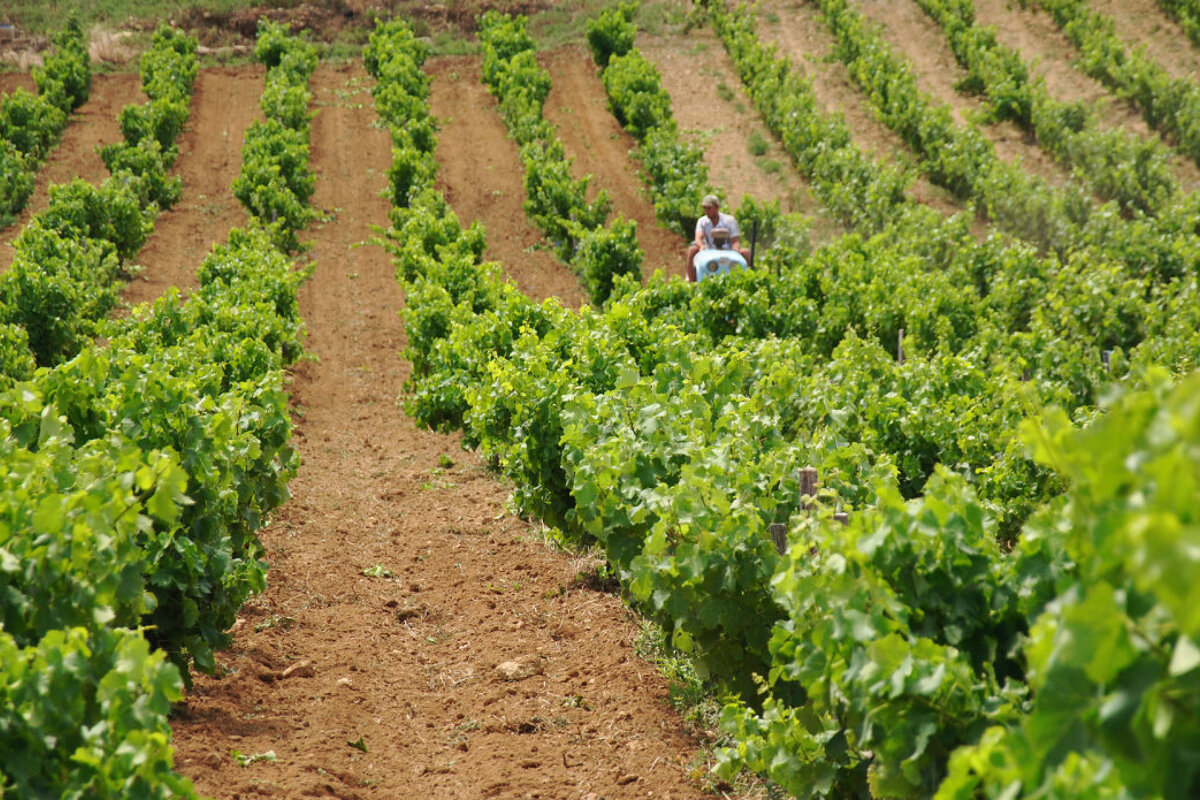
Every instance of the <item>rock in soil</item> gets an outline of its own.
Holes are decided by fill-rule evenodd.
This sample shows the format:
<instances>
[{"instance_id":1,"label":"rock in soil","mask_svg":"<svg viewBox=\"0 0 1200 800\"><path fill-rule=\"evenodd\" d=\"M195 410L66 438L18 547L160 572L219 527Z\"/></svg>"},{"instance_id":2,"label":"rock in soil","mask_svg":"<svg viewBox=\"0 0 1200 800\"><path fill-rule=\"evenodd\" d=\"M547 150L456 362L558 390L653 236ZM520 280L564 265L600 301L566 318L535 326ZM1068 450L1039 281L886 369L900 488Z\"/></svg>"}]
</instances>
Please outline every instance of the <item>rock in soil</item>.
<instances>
[{"instance_id":1,"label":"rock in soil","mask_svg":"<svg viewBox=\"0 0 1200 800\"><path fill-rule=\"evenodd\" d=\"M497 665L496 671L505 681L519 681L542 673L544 668L541 662L535 657L526 657L520 660L503 662Z\"/></svg>"}]
</instances>

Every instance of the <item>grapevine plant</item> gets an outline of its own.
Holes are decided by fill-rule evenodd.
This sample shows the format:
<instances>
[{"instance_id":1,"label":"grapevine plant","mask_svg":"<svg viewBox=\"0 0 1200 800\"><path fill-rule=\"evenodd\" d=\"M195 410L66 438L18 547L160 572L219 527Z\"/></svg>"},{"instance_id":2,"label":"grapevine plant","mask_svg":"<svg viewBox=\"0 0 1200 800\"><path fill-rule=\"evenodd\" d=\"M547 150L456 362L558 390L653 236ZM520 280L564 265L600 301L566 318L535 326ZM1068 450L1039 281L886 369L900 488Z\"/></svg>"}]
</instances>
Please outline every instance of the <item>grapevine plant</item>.
<instances>
[{"instance_id":1,"label":"grapevine plant","mask_svg":"<svg viewBox=\"0 0 1200 800\"><path fill-rule=\"evenodd\" d=\"M104 344L82 342L34 373L31 358L19 354L36 329L9 325L0 339L8 377L0 396L0 446L10 470L0 486L0 787L5 796L196 798L192 784L174 771L168 716L193 668L214 672L214 649L226 645L237 612L248 595L263 588L266 571L257 531L284 500L298 460L288 443L291 421L283 388L284 368L301 354L302 329L295 292L306 276L273 244L282 225L266 227L253 221L211 252L199 269L199 288L185 302L174 289L123 319L91 323ZM57 260L45 279L81 278L85 267L115 278L128 231L118 223L121 202L139 208L139 171L113 176L128 196L96 193L117 215L101 213L81 186L66 187L83 198L26 227L27 245ZM184 100L194 72L194 39L161 28L141 65L150 104ZM114 152L114 162L162 168L163 142L143 135ZM105 317L115 294L99 275L94 294L71 295L99 319ZM28 290L49 303L57 295L32 282ZM6 287L37 274L13 268ZM65 293L72 281L63 279L54 291Z\"/></svg>"},{"instance_id":2,"label":"grapevine plant","mask_svg":"<svg viewBox=\"0 0 1200 800\"><path fill-rule=\"evenodd\" d=\"M0 227L10 224L24 207L33 190L35 177L49 150L58 140L67 123L68 115L87 100L91 81L91 65L85 36L77 20L73 18L52 40L53 47L44 60L43 65L34 69L33 76L37 90L36 96L21 87L0 100Z\"/></svg>"},{"instance_id":3,"label":"grapevine plant","mask_svg":"<svg viewBox=\"0 0 1200 800\"><path fill-rule=\"evenodd\" d=\"M142 105L131 104L121 111L120 120L124 141L102 147L101 155L112 176L96 186L80 180L50 187L48 208L34 217L14 240L15 257L9 270L0 279L0 324L22 328L29 353L39 366L52 366L67 361L87 346L118 299L125 264L135 256L153 230L153 221L161 209L170 206L181 194L180 178L167 175L178 152L174 142L186 119L192 84L196 73L195 39L165 25L155 31L151 46L141 57L142 86L150 100ZM21 356L6 373L10 377L28 377ZM86 87L77 76L73 99L86 98Z\"/></svg>"},{"instance_id":4,"label":"grapevine plant","mask_svg":"<svg viewBox=\"0 0 1200 800\"><path fill-rule=\"evenodd\" d=\"M585 199L591 175L575 181L570 174L570 163L560 140L554 135L553 126L542 117L542 107L550 88L550 74L537 63L532 40L525 29L526 18L489 12L481 16L479 37L483 47L483 76L491 92L497 96L509 133L517 142L525 169L526 211L532 222L555 244L556 253L579 273L592 303L603 303L611 292L615 275L640 276L642 253L636 239L636 222L617 219L605 228L611 204L603 188L591 203Z\"/></svg>"},{"instance_id":5,"label":"grapevine plant","mask_svg":"<svg viewBox=\"0 0 1200 800\"><path fill-rule=\"evenodd\" d=\"M816 114L809 85L756 39L744 16L715 11L714 18L757 105L853 232L812 253L786 235L763 259L774 269L736 273L692 287L676 280L615 278L603 308L575 311L525 298L483 258L483 231L462 226L433 184L432 142L421 142L392 213L397 276L404 286L412 373L405 406L424 426L459 430L515 483L515 504L553 524L568 539L598 541L633 603L654 617L727 696L725 771L748 765L798 796L1120 796L1120 791L1184 798L1196 792L1192 682L1200 665L1188 620L1188 534L1196 386L1172 383L1154 362L1183 370L1197 358L1195 277L1189 270L1131 270L1125 260L1055 252L999 236L976 240L965 217L943 218L906 200L903 172L881 168L854 148L840 119ZM378 81L375 106L396 137L428 115L423 45L403 22L378 27L364 58ZM548 86L533 74L523 27L491 16L485 26L485 80L498 86L502 113L539 103ZM626 35L594 35L610 69L630 57ZM801 495L800 467L817 466L822 482L814 497ZM1115 215L1104 231L1116 242L1130 223ZM532 78L505 83L505 60ZM541 126L533 115L522 115L513 135ZM781 553L769 532L777 524L786 532ZM627 16L606 11L618 30Z\"/></svg>"}]
</instances>

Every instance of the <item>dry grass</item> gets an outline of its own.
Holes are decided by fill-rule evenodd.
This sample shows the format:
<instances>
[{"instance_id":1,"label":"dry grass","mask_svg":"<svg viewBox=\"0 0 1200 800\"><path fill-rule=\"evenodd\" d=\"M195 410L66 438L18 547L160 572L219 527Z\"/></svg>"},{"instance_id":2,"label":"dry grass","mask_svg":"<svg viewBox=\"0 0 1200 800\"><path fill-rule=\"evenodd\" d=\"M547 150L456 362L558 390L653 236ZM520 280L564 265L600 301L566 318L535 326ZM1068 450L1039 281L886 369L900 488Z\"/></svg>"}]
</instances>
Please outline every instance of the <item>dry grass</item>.
<instances>
[{"instance_id":1,"label":"dry grass","mask_svg":"<svg viewBox=\"0 0 1200 800\"><path fill-rule=\"evenodd\" d=\"M132 41L133 33L126 31L112 31L98 26L91 31L89 38L89 53L93 62L102 62L116 64L126 64L137 55L139 48L134 46Z\"/></svg>"}]
</instances>

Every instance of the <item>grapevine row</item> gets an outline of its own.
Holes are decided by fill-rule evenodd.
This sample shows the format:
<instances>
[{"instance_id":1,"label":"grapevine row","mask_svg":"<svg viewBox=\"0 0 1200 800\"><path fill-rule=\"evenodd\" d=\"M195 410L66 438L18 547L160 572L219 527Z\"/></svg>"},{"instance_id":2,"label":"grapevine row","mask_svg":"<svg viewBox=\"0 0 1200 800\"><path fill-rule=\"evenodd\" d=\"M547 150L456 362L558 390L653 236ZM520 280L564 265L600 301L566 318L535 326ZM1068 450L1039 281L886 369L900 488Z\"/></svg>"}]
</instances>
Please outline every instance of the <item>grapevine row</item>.
<instances>
[{"instance_id":1,"label":"grapevine row","mask_svg":"<svg viewBox=\"0 0 1200 800\"><path fill-rule=\"evenodd\" d=\"M789 59L777 56L775 48L762 44L754 28L753 14L729 12L719 4L709 4L709 14L751 98L768 128L777 136L809 182L815 195L846 228L868 235L879 232L903 218L922 217L917 226L941 226L941 216L910 201L904 193L912 178L905 170L878 164L856 147L841 115L821 113L811 82L802 76Z\"/></svg>"},{"instance_id":2,"label":"grapevine row","mask_svg":"<svg viewBox=\"0 0 1200 800\"><path fill-rule=\"evenodd\" d=\"M0 365L8 377L29 378L33 366L53 366L70 359L88 345L119 299L125 263L134 257L152 231L155 217L179 197L180 181L167 174L178 152L174 142L188 116L190 93L196 70L194 39L165 26L158 29L141 61L142 85L150 100L142 105L131 104L121 111L120 124L124 141L105 146L100 153L112 175L97 187L81 179L50 187L48 208L30 221L12 243L16 252L12 265L0 279Z\"/></svg>"},{"instance_id":3,"label":"grapevine row","mask_svg":"<svg viewBox=\"0 0 1200 800\"><path fill-rule=\"evenodd\" d=\"M694 234L697 213L703 196L720 192L708 184L703 150L682 141L672 112L670 96L664 89L658 69L634 47L636 32L632 17L636 7L627 4L604 10L587 24L587 36L594 60L600 69L610 108L615 116L639 143L631 155L643 165L642 176L660 221L691 241ZM779 203L762 203L746 196L733 213L743 230L759 229L764 240L772 240L780 223Z\"/></svg>"},{"instance_id":4,"label":"grapevine row","mask_svg":"<svg viewBox=\"0 0 1200 800\"><path fill-rule=\"evenodd\" d=\"M43 66L33 70L33 77L39 94L35 95L21 88L4 97L0 104L0 228L11 224L32 193L37 171L65 127L70 113L86 101L91 83L91 66L85 38L77 20L71 19L64 30L53 38L54 49L47 57Z\"/></svg>"},{"instance_id":5,"label":"grapevine row","mask_svg":"<svg viewBox=\"0 0 1200 800\"><path fill-rule=\"evenodd\" d=\"M588 23L587 36L594 60L602 70L602 77L610 107L617 118L639 143L633 154L642 164L646 182L658 219L690 241L694 233L695 219L702 197L715 192L707 183L707 168L700 148L685 144L680 138L671 111L669 96L663 88L658 70L634 48L636 29L631 21L636 5L624 4L604 11Z\"/></svg>"},{"instance_id":6,"label":"grapevine row","mask_svg":"<svg viewBox=\"0 0 1200 800\"><path fill-rule=\"evenodd\" d=\"M1134 739L1154 732L1127 717L1093 726L1092 740L1064 762L1058 740L1037 738L1044 665L1062 669L1044 696L1051 703L1083 669L1088 680L1155 678L1175 698L1198 666L1174 598L1152 609L1125 599L1139 561L1114 562L1131 540L1113 535L1109 554L1080 560L1090 529L1103 530L1145 496L1148 462L1180 469L1173 444L1150 433L1187 411L1188 385L1172 391L1148 362L1196 357L1195 312L1144 331L1145 296L1118 269L1074 259L1065 264L995 240L971 246L961 221L918 233L902 212L875 237L849 236L811 255L785 243L765 256L784 260L779 279L764 271L738 273L693 287L655 277L645 288L620 279L602 312L532 304L480 259L482 236L476 227L464 232L441 197L426 189L395 213L398 273L404 283L413 375L407 407L424 425L459 428L516 483L515 502L574 537L596 537L635 602L663 623L677 646L695 653L707 672L742 698L726 710L726 728L740 739L727 760L763 771L801 796L913 796L999 785L1015 773L1030 794L1045 781L1088 791L1090 781L1162 782L1165 770L1133 775L1135 761L1103 739L1113 725L1127 724ZM1014 437L1019 420L1054 399L1087 421L1105 370L1087 348L1116 335L1133 353L1113 360L1115 373L1149 390L1130 393L1087 432L1073 431L1060 413ZM1047 643L1063 623L1102 633L1169 615L1175 619L1148 649L1123 648L1113 672L1094 651L1054 651ZM1094 502L1079 490L1081 472L1100 462L1124 465L1122 477ZM798 468L816 464L824 479L811 516L802 515ZM899 365L884 345L901 323L916 331L913 356ZM1159 739L1164 751L1180 759L1192 732L1186 714ZM1191 275L1161 288L1185 310L1197 287ZM779 522L789 527L790 553L781 556L766 531ZM1077 703L1090 721L1103 695L1095 690ZM1027 521L1022 534L997 542L1000 524ZM1183 540L1158 552L1155 564L1182 557ZM1162 508L1183 513L1186 494L1162 496ZM856 512L845 527L829 519L839 504ZM1031 735L1038 748L1028 760L1013 755ZM1134 445L1115 444L1113 431L1130 430ZM1172 778L1189 790L1195 773L1185 769ZM1037 375L1028 385L1020 377L1027 364ZM1096 580L1103 586L1078 609Z\"/></svg>"},{"instance_id":7,"label":"grapevine row","mask_svg":"<svg viewBox=\"0 0 1200 800\"><path fill-rule=\"evenodd\" d=\"M1064 103L1052 99L1042 81L1030 81L1030 69L1015 50L1000 46L993 32L976 24L973 0L917 0L922 9L944 29L954 56L968 73L963 88L985 96L992 119L1010 120L1036 136L1040 145L1102 198L1116 201L1124 215L1157 213L1179 190L1170 168L1169 151L1159 143L1127 131L1099 129L1096 111L1081 103Z\"/></svg>"},{"instance_id":8,"label":"grapevine row","mask_svg":"<svg viewBox=\"0 0 1200 800\"><path fill-rule=\"evenodd\" d=\"M1050 13L1068 38L1079 49L1081 57L1072 61L1082 70L1140 108L1147 125L1175 141L1180 151L1200 163L1200 103L1200 85L1188 80L1173 78L1140 50L1129 51L1120 40L1110 18L1089 9L1085 0L1021 0L1021 6L1036 5Z\"/></svg>"},{"instance_id":9,"label":"grapevine row","mask_svg":"<svg viewBox=\"0 0 1200 800\"><path fill-rule=\"evenodd\" d=\"M571 264L580 277L590 300L600 305L608 296L616 275L640 275L643 256L636 234L636 222L617 217L606 227L611 205L606 191L601 190L590 204L586 200L586 190L592 176L576 181L570 178L570 162L560 141L554 134L553 126L543 118L542 108L550 89L550 74L538 64L533 43L525 29L524 17L507 18L497 13L485 13L480 20L479 37L483 47L483 80L499 101L501 112L511 136L520 144L521 159L525 167L526 213L555 245L559 257Z\"/></svg>"},{"instance_id":10,"label":"grapevine row","mask_svg":"<svg viewBox=\"0 0 1200 800\"><path fill-rule=\"evenodd\" d=\"M291 425L283 384L283 368L299 354L303 327L297 312L295 291L305 276L270 242L274 230L256 226L231 232L228 244L217 246L199 268L199 289L185 302L175 289L126 318L99 326L106 344L86 347L71 359L18 381L0 395L0 425L7 477L0 486L5 523L0 533L5 588L0 613L0 791L18 796L196 797L191 783L173 772L168 713L192 667L212 673L214 648L226 645L235 615L248 594L262 588L266 569L256 531L284 499L298 460L288 444ZM190 40L164 30L155 38L173 48ZM163 57L160 64L187 64Z\"/></svg>"},{"instance_id":11,"label":"grapevine row","mask_svg":"<svg viewBox=\"0 0 1200 800\"><path fill-rule=\"evenodd\" d=\"M1193 194L1181 197L1160 210L1156 217L1136 219L1128 225L1114 202L1097 207L1071 183L1057 190L999 160L986 140L971 126L955 127L947 107L934 104L918 90L909 66L892 53L878 33L844 0L819 0L819 5L837 40L836 51L886 123L924 156L923 167L934 181L981 200L988 216L1000 227L1068 260L1086 251L1090 259L1118 262L1131 274L1153 282L1164 281L1188 272L1200 250L1200 234L1196 222L1200 199Z\"/></svg>"},{"instance_id":12,"label":"grapevine row","mask_svg":"<svg viewBox=\"0 0 1200 800\"><path fill-rule=\"evenodd\" d=\"M1173 18L1180 24L1186 34L1193 43L1200 46L1200 5L1193 0L1158 0L1158 4Z\"/></svg>"},{"instance_id":13,"label":"grapevine row","mask_svg":"<svg viewBox=\"0 0 1200 800\"><path fill-rule=\"evenodd\" d=\"M787 407L775 394L745 395L771 374L799 376L795 363L812 363L804 340L728 342L728 349L684 331L722 324L743 309L721 304L721 292L737 293L728 285L697 297L677 281L647 291L613 298L602 316L586 309L574 316L552 303L535 306L496 278L494 268L479 264L471 242L443 204L434 224L449 235L440 248L414 242L399 252L398 269L404 281L415 385L408 407L425 425L462 426L517 484L515 497L521 507L581 536L590 533L605 543L610 561L638 599L673 631L675 644L697 651L712 673L731 687L753 697L752 674L769 672L768 638L777 615L768 580L780 561L764 531L771 522L786 521L799 500L795 469L807 461L826 461L833 484L842 483L861 502L873 475L886 481L887 463L875 465L865 448L853 456L842 452L839 432L816 444L799 444L776 409ZM878 347L853 340L839 355L839 372L870 357L885 365L891 360ZM399 226L420 215L429 213L414 206L394 215ZM806 396L793 384L771 387L785 397ZM768 278L759 272L733 277L762 287Z\"/></svg>"}]
</instances>

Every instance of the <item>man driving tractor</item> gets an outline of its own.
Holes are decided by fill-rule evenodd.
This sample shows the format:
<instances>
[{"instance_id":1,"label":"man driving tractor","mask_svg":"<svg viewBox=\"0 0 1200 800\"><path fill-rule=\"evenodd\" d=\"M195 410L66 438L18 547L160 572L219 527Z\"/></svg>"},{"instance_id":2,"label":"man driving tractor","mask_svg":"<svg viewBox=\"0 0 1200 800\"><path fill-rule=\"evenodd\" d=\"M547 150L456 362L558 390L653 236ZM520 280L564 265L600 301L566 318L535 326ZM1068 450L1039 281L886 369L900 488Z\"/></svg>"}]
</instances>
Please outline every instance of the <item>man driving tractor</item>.
<instances>
[{"instance_id":1,"label":"man driving tractor","mask_svg":"<svg viewBox=\"0 0 1200 800\"><path fill-rule=\"evenodd\" d=\"M750 262L750 252L740 247L740 233L735 217L720 212L720 200L714 195L706 195L701 204L704 213L697 221L694 242L689 246L687 258L686 273L688 282L694 282L703 277L697 274L697 256L704 251L732 251L739 254L743 263L738 266L748 266ZM728 269L728 259L723 259L724 268ZM705 265L711 260L704 256ZM704 272L710 275L714 270Z\"/></svg>"}]
</instances>

